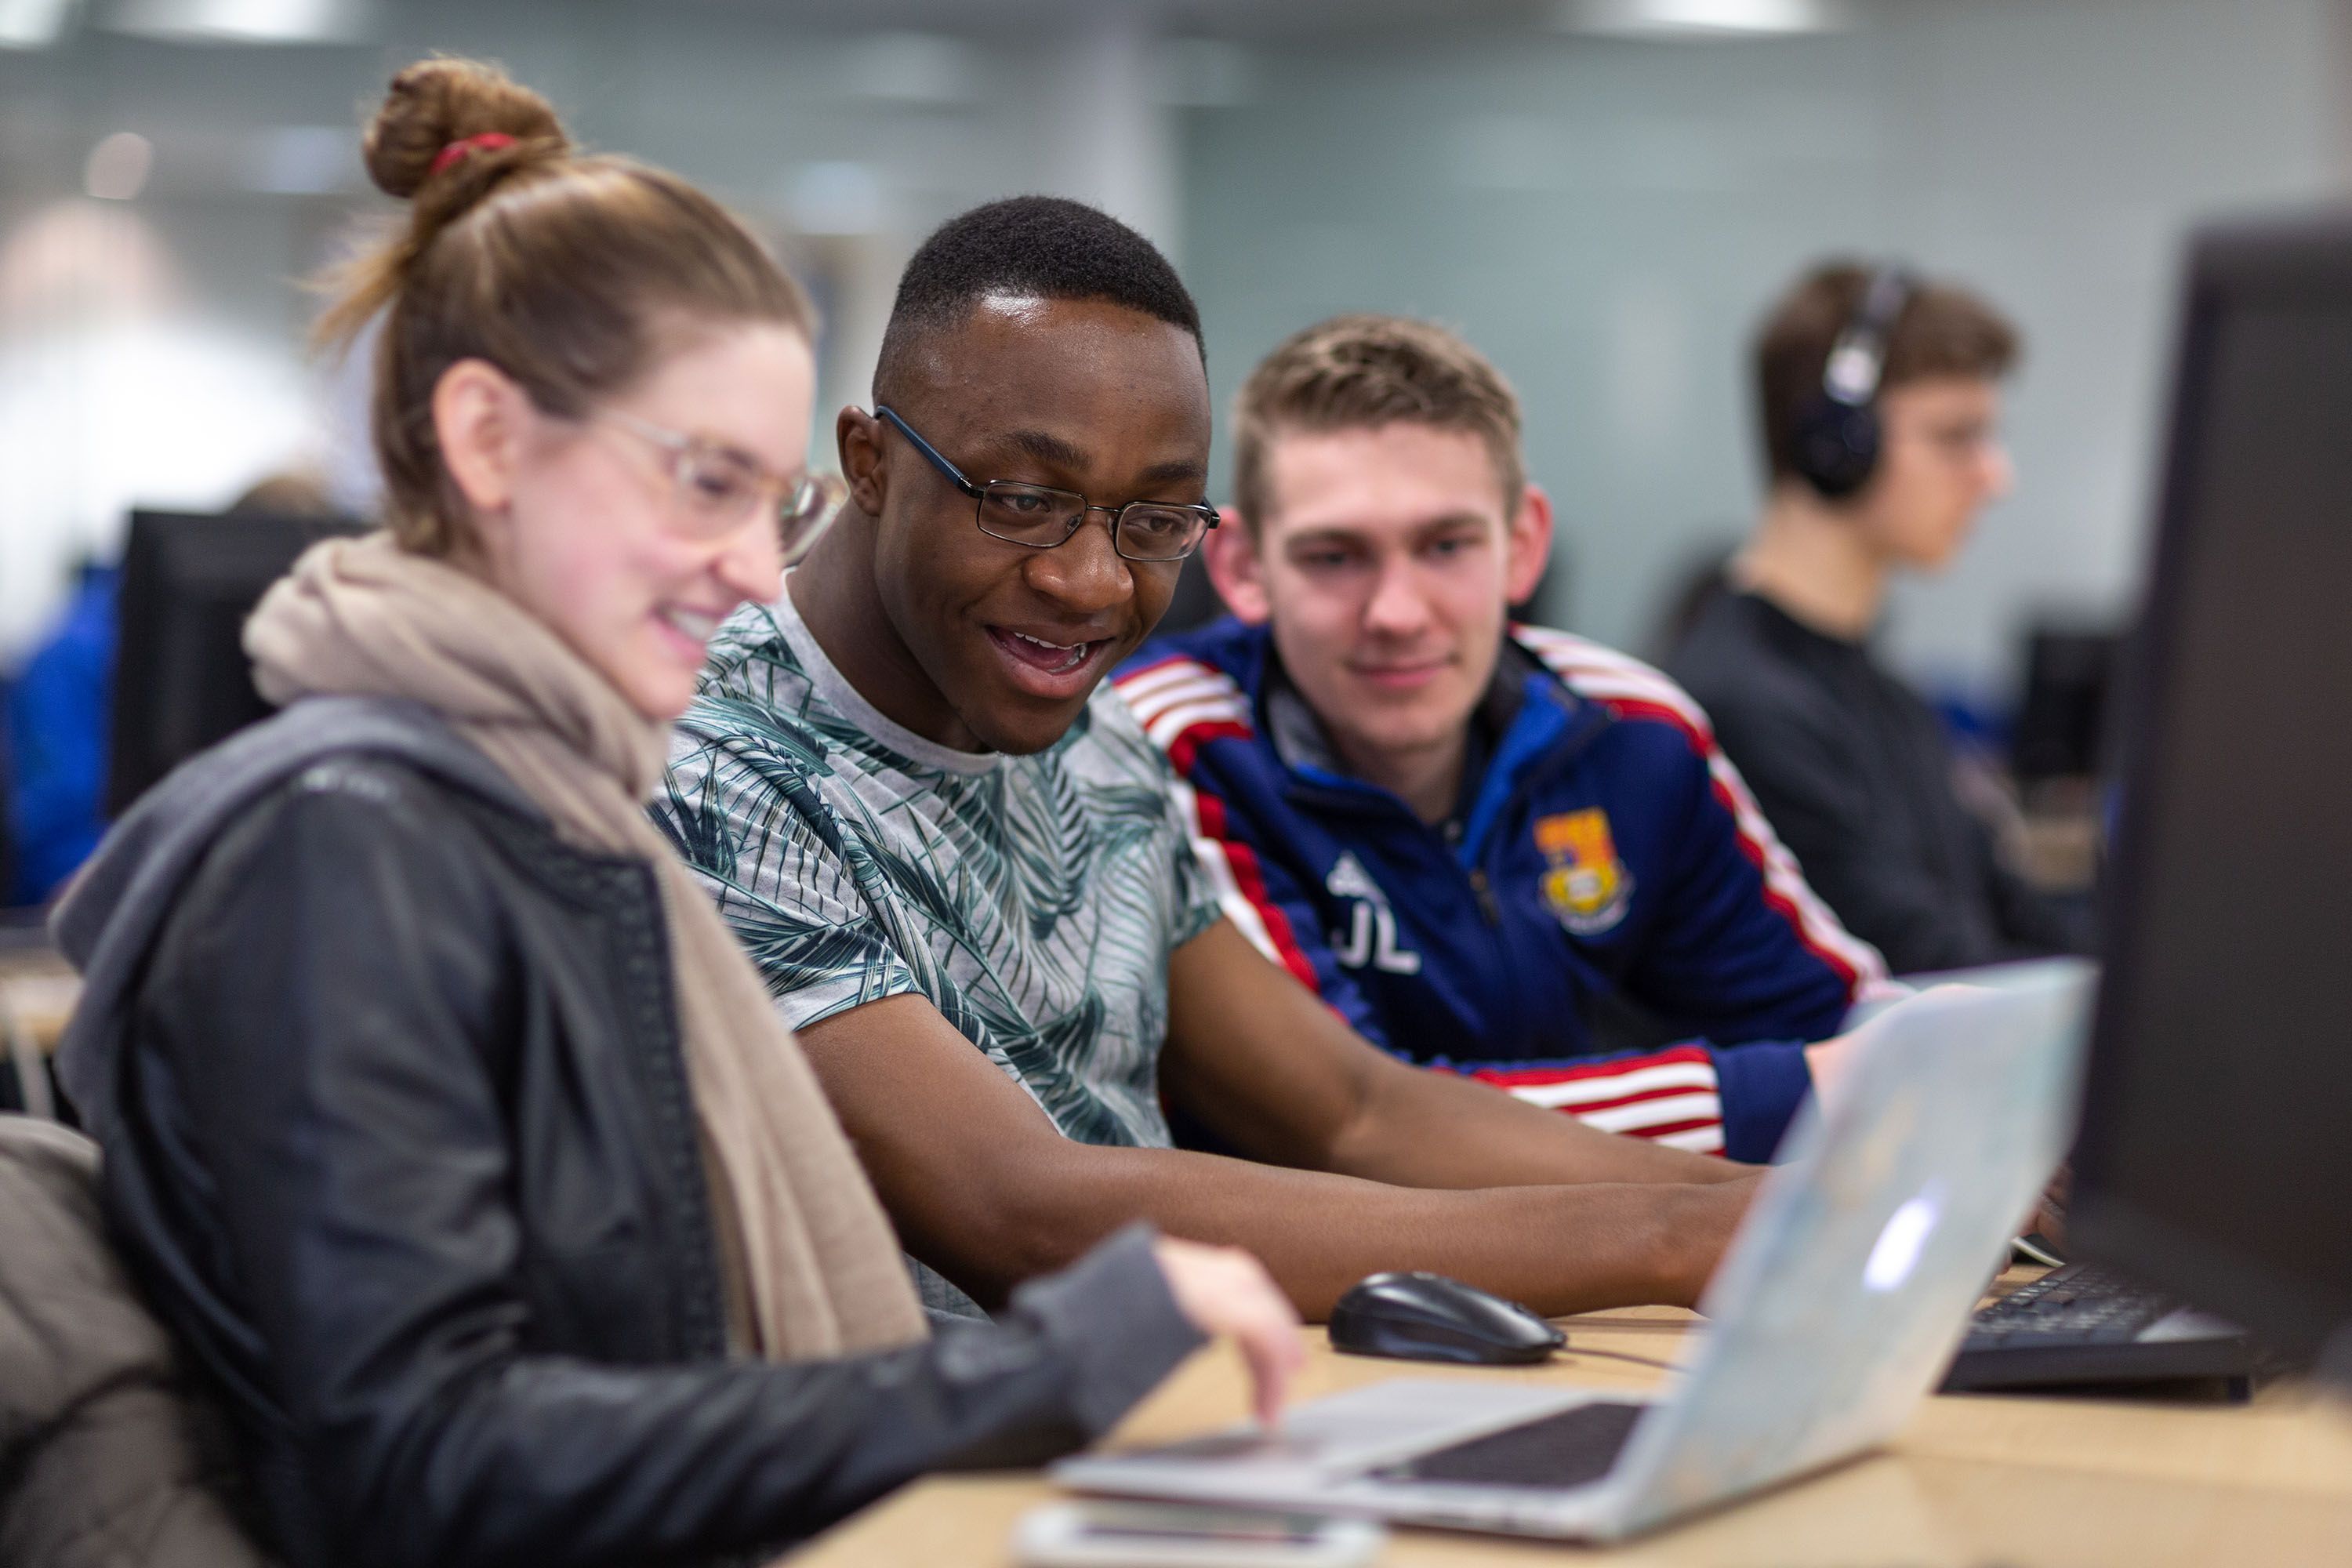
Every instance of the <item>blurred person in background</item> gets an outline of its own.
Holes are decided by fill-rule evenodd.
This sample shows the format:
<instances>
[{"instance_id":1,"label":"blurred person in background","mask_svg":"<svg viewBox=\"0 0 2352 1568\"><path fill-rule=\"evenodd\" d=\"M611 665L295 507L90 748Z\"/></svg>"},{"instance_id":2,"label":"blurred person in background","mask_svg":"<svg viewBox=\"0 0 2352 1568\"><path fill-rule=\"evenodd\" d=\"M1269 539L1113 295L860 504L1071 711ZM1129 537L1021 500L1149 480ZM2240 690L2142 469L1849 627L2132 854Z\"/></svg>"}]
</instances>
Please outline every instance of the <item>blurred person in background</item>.
<instances>
[{"instance_id":1,"label":"blurred person in background","mask_svg":"<svg viewBox=\"0 0 2352 1568\"><path fill-rule=\"evenodd\" d=\"M2016 329L1993 308L1962 288L1843 262L1810 271L1771 310L1754 347L1762 438L1771 485L1762 517L1727 570L1727 589L1702 608L1667 667L1710 714L1721 742L1811 881L1850 929L1879 948L1895 973L1920 973L2088 948L2089 931L2079 914L2043 897L2001 859L1993 830L1966 807L1955 785L1955 752L1933 709L1879 660L1869 645L1896 574L1941 572L1962 549L1981 510L2009 492L2013 472L1999 435L2001 384L2020 352Z\"/></svg>"},{"instance_id":2,"label":"blurred person in background","mask_svg":"<svg viewBox=\"0 0 2352 1568\"><path fill-rule=\"evenodd\" d=\"M0 892L12 906L40 905L88 858L100 837L120 568L93 562L81 566L64 612L5 689L5 746L0 746L0 763L7 774L0 797L6 808L5 828L13 853L13 879Z\"/></svg>"},{"instance_id":3,"label":"blurred person in background","mask_svg":"<svg viewBox=\"0 0 2352 1568\"><path fill-rule=\"evenodd\" d=\"M297 1566L696 1562L780 1548L928 1468L1039 1462L1097 1435L1211 1332L1239 1336L1269 1417L1299 1352L1295 1316L1246 1256L1127 1231L1013 1298L1000 1323L930 1334L887 1221L759 977L643 812L711 632L739 602L773 597L782 560L828 521L839 492L807 471L814 326L802 292L734 217L677 178L620 158L575 154L546 102L487 68L444 58L397 75L364 142L375 183L412 205L406 231L355 265L321 328L333 340L384 310L373 415L389 531L317 546L268 595L246 629L260 685L287 711L186 766L124 818L58 910L55 929L89 985L59 1058L65 1084L102 1145L105 1205L130 1265L233 1418L271 1549Z\"/></svg>"},{"instance_id":4,"label":"blurred person in background","mask_svg":"<svg viewBox=\"0 0 2352 1568\"><path fill-rule=\"evenodd\" d=\"M81 568L73 594L56 628L35 648L6 692L7 744L0 755L10 774L0 795L10 809L6 823L16 851L14 884L0 889L10 904L37 906L58 889L97 846L105 826L102 809L110 743L121 568L94 563ZM265 477L230 503L229 512L323 518L333 514L322 477L297 468Z\"/></svg>"},{"instance_id":5,"label":"blurred person in background","mask_svg":"<svg viewBox=\"0 0 2352 1568\"><path fill-rule=\"evenodd\" d=\"M1205 501L1212 419L1197 308L1166 258L1133 229L1081 203L1035 196L982 205L941 226L906 267L874 377L876 409L844 408L835 427L851 503L772 604L746 606L715 638L698 697L677 728L661 818L765 973L942 1310L994 1309L1014 1287L1140 1215L1180 1234L1248 1246L1310 1317L1375 1269L1441 1270L1553 1313L1639 1301L1695 1301L1753 1190L1742 1166L1595 1130L1467 1080L1416 1070L1378 1050L1249 943L1201 875L1181 797L1161 757L1104 678L1159 622L1186 558L1217 521ZM1242 1159L1172 1148L1169 1110L1192 1117Z\"/></svg>"},{"instance_id":6,"label":"blurred person in background","mask_svg":"<svg viewBox=\"0 0 2352 1568\"><path fill-rule=\"evenodd\" d=\"M1235 617L1149 646L1113 681L1185 784L1202 868L1242 931L1368 1038L1410 1061L1469 1073L1607 1129L1744 1160L1768 1160L1812 1080L1809 1063L1884 970L1808 889L1685 695L1654 668L1580 637L1509 621L1550 556L1551 503L1523 472L1518 399L1491 362L1442 327L1394 317L1351 314L1300 331L1257 365L1235 401L1235 504L1203 549L1208 572ZM1612 1050L1628 1007L1674 1046Z\"/></svg>"}]
</instances>

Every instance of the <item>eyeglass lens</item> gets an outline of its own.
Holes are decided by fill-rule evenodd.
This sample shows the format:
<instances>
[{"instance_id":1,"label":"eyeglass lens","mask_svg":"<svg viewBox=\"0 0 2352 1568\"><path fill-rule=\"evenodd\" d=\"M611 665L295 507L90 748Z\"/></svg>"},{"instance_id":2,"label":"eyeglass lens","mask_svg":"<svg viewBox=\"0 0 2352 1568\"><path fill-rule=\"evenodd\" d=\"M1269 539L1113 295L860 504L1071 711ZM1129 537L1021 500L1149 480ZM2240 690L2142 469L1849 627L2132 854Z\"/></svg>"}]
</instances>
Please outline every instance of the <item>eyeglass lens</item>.
<instances>
[{"instance_id":1,"label":"eyeglass lens","mask_svg":"<svg viewBox=\"0 0 2352 1568\"><path fill-rule=\"evenodd\" d=\"M779 526L784 561L789 565L798 561L837 517L846 499L846 486L835 478L811 475L803 477L783 497L779 509Z\"/></svg>"},{"instance_id":2,"label":"eyeglass lens","mask_svg":"<svg viewBox=\"0 0 2352 1568\"><path fill-rule=\"evenodd\" d=\"M681 499L693 515L713 525L730 526L741 521L757 502L763 489L759 470L740 457L720 448L694 445L679 452L676 477Z\"/></svg>"},{"instance_id":3,"label":"eyeglass lens","mask_svg":"<svg viewBox=\"0 0 2352 1568\"><path fill-rule=\"evenodd\" d=\"M698 527L721 533L743 524L771 487L760 468L735 453L698 444L678 452L676 476L682 506ZM784 489L775 503L781 546L788 563L799 559L835 515L845 490L835 480L807 474Z\"/></svg>"},{"instance_id":4,"label":"eyeglass lens","mask_svg":"<svg viewBox=\"0 0 2352 1568\"><path fill-rule=\"evenodd\" d=\"M1012 482L983 485L978 520L983 531L1006 542L1050 548L1068 539L1083 522L1088 506L1083 498L1072 492ZM1120 553L1133 560L1175 560L1189 553L1207 529L1204 516L1195 509L1136 501L1116 512L1115 546Z\"/></svg>"}]
</instances>

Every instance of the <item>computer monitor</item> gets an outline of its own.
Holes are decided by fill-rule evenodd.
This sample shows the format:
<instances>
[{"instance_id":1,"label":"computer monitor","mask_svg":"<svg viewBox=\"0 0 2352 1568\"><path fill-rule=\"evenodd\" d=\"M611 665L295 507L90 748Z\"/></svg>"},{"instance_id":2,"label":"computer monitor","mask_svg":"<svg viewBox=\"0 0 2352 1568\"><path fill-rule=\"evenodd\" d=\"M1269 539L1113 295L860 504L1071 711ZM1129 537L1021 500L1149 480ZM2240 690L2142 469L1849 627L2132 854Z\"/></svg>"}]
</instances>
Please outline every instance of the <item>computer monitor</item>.
<instances>
[{"instance_id":1,"label":"computer monitor","mask_svg":"<svg viewBox=\"0 0 2352 1568\"><path fill-rule=\"evenodd\" d=\"M2104 771L2113 676L2123 647L2123 635L2110 628L2063 624L2039 624L2026 631L2025 677L2011 745L2011 770L2021 784L2095 777Z\"/></svg>"},{"instance_id":2,"label":"computer monitor","mask_svg":"<svg viewBox=\"0 0 2352 1568\"><path fill-rule=\"evenodd\" d=\"M241 643L242 625L263 593L310 543L326 537L360 531L362 525L346 521L254 514L207 515L142 510L132 513L118 600L118 642L113 682L106 813L113 818L177 763L271 710L255 689Z\"/></svg>"},{"instance_id":3,"label":"computer monitor","mask_svg":"<svg viewBox=\"0 0 2352 1568\"><path fill-rule=\"evenodd\" d=\"M2077 1248L2241 1322L2278 1351L2352 1373L2352 215L2206 232L2193 243L2146 623L2134 648L2125 693L2123 789L2106 915L2111 948L2094 1032L2070 1228Z\"/></svg>"}]
</instances>

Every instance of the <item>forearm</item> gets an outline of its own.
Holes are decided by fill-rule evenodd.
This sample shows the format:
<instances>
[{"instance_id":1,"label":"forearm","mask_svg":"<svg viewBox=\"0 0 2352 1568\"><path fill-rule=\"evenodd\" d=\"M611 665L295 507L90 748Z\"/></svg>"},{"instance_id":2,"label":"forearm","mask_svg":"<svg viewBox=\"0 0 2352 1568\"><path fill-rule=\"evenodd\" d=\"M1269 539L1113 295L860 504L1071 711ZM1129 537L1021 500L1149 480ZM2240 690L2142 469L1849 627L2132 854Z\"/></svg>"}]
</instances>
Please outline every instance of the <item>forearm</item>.
<instances>
[{"instance_id":1,"label":"forearm","mask_svg":"<svg viewBox=\"0 0 2352 1568\"><path fill-rule=\"evenodd\" d=\"M1141 1216L1175 1237L1245 1247L1259 1256L1304 1316L1319 1321L1344 1290L1367 1274L1385 1269L1425 1269L1454 1276L1552 1314L1640 1303L1694 1301L1747 1201L1744 1189L1670 1183L1492 1187L1481 1189L1391 1186L1357 1178L1178 1151L1101 1148L1072 1143L1054 1156L1021 1162L1018 1173L966 1184L962 1202L922 1223L898 1216L912 1249L984 1302L999 1299L1019 1272L1045 1270L1121 1223Z\"/></svg>"},{"instance_id":2,"label":"forearm","mask_svg":"<svg viewBox=\"0 0 2352 1568\"><path fill-rule=\"evenodd\" d=\"M1236 1150L1255 1159L1427 1189L1576 1184L1597 1182L1716 1184L1738 1174L1721 1162L1643 1140L1614 1136L1468 1079L1408 1065L1364 1042L1222 925L1181 950L1171 966L1170 1045L1160 1065L1163 1097L1191 1111Z\"/></svg>"},{"instance_id":3,"label":"forearm","mask_svg":"<svg viewBox=\"0 0 2352 1568\"><path fill-rule=\"evenodd\" d=\"M1639 1138L1602 1132L1567 1115L1524 1102L1490 1085L1392 1063L1368 1077L1359 1112L1334 1138L1328 1168L1373 1180L1417 1187L1454 1188L1600 1183L1682 1183L1704 1184L1738 1180L1749 1168Z\"/></svg>"},{"instance_id":4,"label":"forearm","mask_svg":"<svg viewBox=\"0 0 2352 1568\"><path fill-rule=\"evenodd\" d=\"M780 1364L739 1361L674 1366L598 1366L568 1358L519 1355L489 1360L435 1384L413 1368L395 1373L396 1387L336 1390L356 1416L311 1451L319 1487L374 1561L389 1564L694 1559L770 1551L812 1533L928 1470L1038 1465L1094 1439L1202 1341L1171 1298L1143 1232L1096 1251L1074 1270L1024 1288L1000 1322L949 1330L946 1337L877 1354Z\"/></svg>"}]
</instances>

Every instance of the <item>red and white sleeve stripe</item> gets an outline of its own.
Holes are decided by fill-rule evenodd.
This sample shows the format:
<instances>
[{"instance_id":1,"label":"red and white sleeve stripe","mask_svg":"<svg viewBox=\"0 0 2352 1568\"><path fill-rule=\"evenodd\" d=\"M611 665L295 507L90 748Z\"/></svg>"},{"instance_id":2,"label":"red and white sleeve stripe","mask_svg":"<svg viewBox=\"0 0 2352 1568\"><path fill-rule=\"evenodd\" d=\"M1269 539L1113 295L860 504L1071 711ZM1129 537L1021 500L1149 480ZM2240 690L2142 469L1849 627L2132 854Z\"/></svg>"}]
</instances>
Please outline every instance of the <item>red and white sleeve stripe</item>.
<instances>
[{"instance_id":1,"label":"red and white sleeve stripe","mask_svg":"<svg viewBox=\"0 0 2352 1568\"><path fill-rule=\"evenodd\" d=\"M1853 1000L1862 1002L1901 992L1888 978L1884 960L1874 947L1849 932L1806 883L1794 858L1778 838L1734 764L1717 744L1710 722L1694 700L1662 671L1641 661L1577 637L1540 627L1516 626L1512 634L1577 694L1622 717L1646 718L1672 724L1706 763L1715 797L1732 816L1740 849L1761 874L1766 904L1790 922L1802 944L1845 978Z\"/></svg>"},{"instance_id":2,"label":"red and white sleeve stripe","mask_svg":"<svg viewBox=\"0 0 2352 1568\"><path fill-rule=\"evenodd\" d=\"M1175 773L1171 789L1189 826L1195 859L1225 916L1259 952L1319 995L1322 988L1285 910L1268 890L1254 847L1230 837L1223 801L1196 788L1189 777L1200 745L1213 739L1254 735L1251 709L1236 682L1208 665L1178 655L1115 679L1113 684L1153 743L1168 756Z\"/></svg>"},{"instance_id":3,"label":"red and white sleeve stripe","mask_svg":"<svg viewBox=\"0 0 2352 1568\"><path fill-rule=\"evenodd\" d=\"M1601 1131L1645 1138L1666 1145L1702 1153L1721 1153L1725 1146L1717 1079L1706 1049L1692 1044L1638 1057L1596 1062L1480 1067L1466 1069L1468 1076L1499 1088L1529 1103L1568 1113Z\"/></svg>"}]
</instances>

